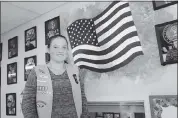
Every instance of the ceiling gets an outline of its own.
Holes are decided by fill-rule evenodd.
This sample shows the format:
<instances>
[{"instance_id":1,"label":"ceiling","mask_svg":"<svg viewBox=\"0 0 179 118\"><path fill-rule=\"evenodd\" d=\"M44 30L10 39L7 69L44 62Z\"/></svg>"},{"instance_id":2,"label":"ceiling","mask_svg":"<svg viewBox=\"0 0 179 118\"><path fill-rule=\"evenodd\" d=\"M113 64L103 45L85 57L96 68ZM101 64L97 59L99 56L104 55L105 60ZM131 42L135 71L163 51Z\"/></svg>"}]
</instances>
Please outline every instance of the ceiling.
<instances>
[{"instance_id":1,"label":"ceiling","mask_svg":"<svg viewBox=\"0 0 179 118\"><path fill-rule=\"evenodd\" d=\"M1 2L1 34L3 34L13 29L38 17L52 10L65 4L67 2Z\"/></svg>"}]
</instances>

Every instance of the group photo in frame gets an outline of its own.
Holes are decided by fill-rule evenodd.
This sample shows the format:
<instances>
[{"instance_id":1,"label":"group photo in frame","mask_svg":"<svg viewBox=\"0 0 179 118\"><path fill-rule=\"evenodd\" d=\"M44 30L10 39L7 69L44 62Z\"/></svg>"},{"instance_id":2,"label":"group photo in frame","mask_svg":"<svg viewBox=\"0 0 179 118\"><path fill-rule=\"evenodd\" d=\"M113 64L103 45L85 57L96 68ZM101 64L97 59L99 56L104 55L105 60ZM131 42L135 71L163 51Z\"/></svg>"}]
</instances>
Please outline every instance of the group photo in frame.
<instances>
[{"instance_id":1,"label":"group photo in frame","mask_svg":"<svg viewBox=\"0 0 179 118\"><path fill-rule=\"evenodd\" d=\"M16 116L16 93L10 93L6 94L6 115L9 115Z\"/></svg>"},{"instance_id":2,"label":"group photo in frame","mask_svg":"<svg viewBox=\"0 0 179 118\"><path fill-rule=\"evenodd\" d=\"M150 105L151 111L151 118L177 118L178 101L177 96L178 95L152 95L154 96L149 96Z\"/></svg>"},{"instance_id":3,"label":"group photo in frame","mask_svg":"<svg viewBox=\"0 0 179 118\"><path fill-rule=\"evenodd\" d=\"M174 21L171 21L160 24L155 25L156 36L158 44L159 52L160 57L161 65L165 65L170 64L178 63L178 36L177 32L178 34L178 28L177 30L178 25L178 21L176 20L172 20Z\"/></svg>"},{"instance_id":4,"label":"group photo in frame","mask_svg":"<svg viewBox=\"0 0 179 118\"><path fill-rule=\"evenodd\" d=\"M56 17L51 19L47 21L45 21L45 45L48 45L49 39L53 38L53 37L61 35L60 34L60 17L58 16Z\"/></svg>"},{"instance_id":5,"label":"group photo in frame","mask_svg":"<svg viewBox=\"0 0 179 118\"><path fill-rule=\"evenodd\" d=\"M171 1L167 0L169 1L165 0L161 0L159 1L151 1L153 2L153 6L154 10L156 10L167 7L171 5L177 4L179 2L177 1Z\"/></svg>"},{"instance_id":6,"label":"group photo in frame","mask_svg":"<svg viewBox=\"0 0 179 118\"><path fill-rule=\"evenodd\" d=\"M26 30L25 31L25 52L31 50L35 49L36 47L37 49L37 35L36 26L33 27Z\"/></svg>"},{"instance_id":7,"label":"group photo in frame","mask_svg":"<svg viewBox=\"0 0 179 118\"><path fill-rule=\"evenodd\" d=\"M13 62L15 63L11 63L7 65L7 85L14 84L18 83L17 82L17 62Z\"/></svg>"},{"instance_id":8,"label":"group photo in frame","mask_svg":"<svg viewBox=\"0 0 179 118\"><path fill-rule=\"evenodd\" d=\"M18 56L18 36L16 36L8 40L8 59Z\"/></svg>"},{"instance_id":9,"label":"group photo in frame","mask_svg":"<svg viewBox=\"0 0 179 118\"><path fill-rule=\"evenodd\" d=\"M27 81L28 76L30 72L37 64L37 60L36 55L33 56L24 58L24 81Z\"/></svg>"}]
</instances>

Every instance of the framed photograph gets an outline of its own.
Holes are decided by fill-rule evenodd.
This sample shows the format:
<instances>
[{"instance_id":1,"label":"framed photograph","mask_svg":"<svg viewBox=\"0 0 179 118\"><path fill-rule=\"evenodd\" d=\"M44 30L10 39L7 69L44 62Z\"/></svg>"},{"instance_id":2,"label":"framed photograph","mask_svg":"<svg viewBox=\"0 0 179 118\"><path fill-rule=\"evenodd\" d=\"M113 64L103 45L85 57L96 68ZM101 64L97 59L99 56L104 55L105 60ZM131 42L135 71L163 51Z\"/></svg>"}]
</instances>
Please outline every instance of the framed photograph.
<instances>
[{"instance_id":1,"label":"framed photograph","mask_svg":"<svg viewBox=\"0 0 179 118\"><path fill-rule=\"evenodd\" d=\"M36 26L33 27L29 29L25 30L25 52L31 50L35 49L36 47L37 49L37 35Z\"/></svg>"},{"instance_id":2,"label":"framed photograph","mask_svg":"<svg viewBox=\"0 0 179 118\"><path fill-rule=\"evenodd\" d=\"M0 43L0 61L2 61L2 43Z\"/></svg>"},{"instance_id":3,"label":"framed photograph","mask_svg":"<svg viewBox=\"0 0 179 118\"><path fill-rule=\"evenodd\" d=\"M9 115L16 116L16 93L10 93L6 94L6 115Z\"/></svg>"},{"instance_id":4,"label":"framed photograph","mask_svg":"<svg viewBox=\"0 0 179 118\"><path fill-rule=\"evenodd\" d=\"M162 1L151 1L153 2L153 6L154 10L157 10L168 6L173 5L179 2L175 1L171 1L167 0L169 1L165 0L160 0Z\"/></svg>"},{"instance_id":5,"label":"framed photograph","mask_svg":"<svg viewBox=\"0 0 179 118\"><path fill-rule=\"evenodd\" d=\"M56 36L60 35L60 17L58 17L60 16L56 17L47 21L45 21L45 45L47 45L49 40L50 39Z\"/></svg>"},{"instance_id":6,"label":"framed photograph","mask_svg":"<svg viewBox=\"0 0 179 118\"><path fill-rule=\"evenodd\" d=\"M114 113L114 118L120 118L120 113Z\"/></svg>"},{"instance_id":7,"label":"framed photograph","mask_svg":"<svg viewBox=\"0 0 179 118\"><path fill-rule=\"evenodd\" d=\"M114 118L114 114L112 113L105 113L107 112L103 113L104 117L102 118Z\"/></svg>"},{"instance_id":8,"label":"framed photograph","mask_svg":"<svg viewBox=\"0 0 179 118\"><path fill-rule=\"evenodd\" d=\"M134 113L134 118L145 118L145 113Z\"/></svg>"},{"instance_id":9,"label":"framed photograph","mask_svg":"<svg viewBox=\"0 0 179 118\"><path fill-rule=\"evenodd\" d=\"M178 104L177 95L157 95L153 96L149 96L150 105L151 109L151 118L177 118Z\"/></svg>"},{"instance_id":10,"label":"framed photograph","mask_svg":"<svg viewBox=\"0 0 179 118\"><path fill-rule=\"evenodd\" d=\"M49 63L50 59L50 54L49 53L45 53L45 60L46 64Z\"/></svg>"},{"instance_id":11,"label":"framed photograph","mask_svg":"<svg viewBox=\"0 0 179 118\"><path fill-rule=\"evenodd\" d=\"M168 22L167 22L160 24L155 25L155 28L158 45L160 58L161 64L162 65L178 63L178 44L177 46L178 40L178 28L177 30L178 25L178 21L176 20Z\"/></svg>"},{"instance_id":12,"label":"framed photograph","mask_svg":"<svg viewBox=\"0 0 179 118\"><path fill-rule=\"evenodd\" d=\"M15 63L8 64L7 67L7 85L13 84L17 83L17 62L13 62Z\"/></svg>"},{"instance_id":13,"label":"framed photograph","mask_svg":"<svg viewBox=\"0 0 179 118\"><path fill-rule=\"evenodd\" d=\"M32 57L28 57L24 58L24 81L27 81L28 76L30 72L33 68L34 67L37 65L37 61L36 56L30 56Z\"/></svg>"},{"instance_id":14,"label":"framed photograph","mask_svg":"<svg viewBox=\"0 0 179 118\"><path fill-rule=\"evenodd\" d=\"M18 56L18 36L16 36L8 40L8 59Z\"/></svg>"}]
</instances>

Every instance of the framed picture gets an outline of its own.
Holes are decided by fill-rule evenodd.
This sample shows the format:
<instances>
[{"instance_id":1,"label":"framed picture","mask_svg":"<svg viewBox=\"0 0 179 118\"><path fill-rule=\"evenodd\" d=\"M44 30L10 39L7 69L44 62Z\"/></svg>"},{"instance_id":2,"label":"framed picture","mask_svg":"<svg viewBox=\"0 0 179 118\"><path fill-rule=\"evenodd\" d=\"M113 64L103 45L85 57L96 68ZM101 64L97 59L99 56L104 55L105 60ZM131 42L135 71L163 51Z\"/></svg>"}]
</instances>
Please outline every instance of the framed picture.
<instances>
[{"instance_id":1,"label":"framed picture","mask_svg":"<svg viewBox=\"0 0 179 118\"><path fill-rule=\"evenodd\" d=\"M16 36L8 40L8 59L18 56L18 37Z\"/></svg>"},{"instance_id":2,"label":"framed picture","mask_svg":"<svg viewBox=\"0 0 179 118\"><path fill-rule=\"evenodd\" d=\"M6 94L6 115L9 115L16 116L16 93L10 93Z\"/></svg>"},{"instance_id":3,"label":"framed picture","mask_svg":"<svg viewBox=\"0 0 179 118\"><path fill-rule=\"evenodd\" d=\"M177 1L171 1L167 0L169 1L165 0L160 0L162 1L151 1L153 2L153 6L154 10L156 10L169 6L177 3Z\"/></svg>"},{"instance_id":4,"label":"framed picture","mask_svg":"<svg viewBox=\"0 0 179 118\"><path fill-rule=\"evenodd\" d=\"M34 67L37 65L37 61L36 56L30 56L32 57L28 57L24 58L24 81L27 81L28 76L30 72L33 68Z\"/></svg>"},{"instance_id":5,"label":"framed picture","mask_svg":"<svg viewBox=\"0 0 179 118\"><path fill-rule=\"evenodd\" d=\"M2 43L0 43L0 61L2 61Z\"/></svg>"},{"instance_id":6,"label":"framed picture","mask_svg":"<svg viewBox=\"0 0 179 118\"><path fill-rule=\"evenodd\" d=\"M107 112L103 113L104 117L102 118L114 118L114 114L112 113L108 113Z\"/></svg>"},{"instance_id":7,"label":"framed picture","mask_svg":"<svg viewBox=\"0 0 179 118\"><path fill-rule=\"evenodd\" d=\"M120 118L120 113L114 113L114 118Z\"/></svg>"},{"instance_id":8,"label":"framed picture","mask_svg":"<svg viewBox=\"0 0 179 118\"><path fill-rule=\"evenodd\" d=\"M145 118L145 113L134 113L134 118Z\"/></svg>"},{"instance_id":9,"label":"framed picture","mask_svg":"<svg viewBox=\"0 0 179 118\"><path fill-rule=\"evenodd\" d=\"M7 67L7 84L10 85L8 84L13 84L17 83L17 62L13 62L15 63L8 64Z\"/></svg>"},{"instance_id":10,"label":"framed picture","mask_svg":"<svg viewBox=\"0 0 179 118\"><path fill-rule=\"evenodd\" d=\"M29 29L25 30L25 51L27 51L37 48L37 35L36 26L33 27Z\"/></svg>"},{"instance_id":11,"label":"framed picture","mask_svg":"<svg viewBox=\"0 0 179 118\"><path fill-rule=\"evenodd\" d=\"M45 53L45 59L46 65L50 60L50 54L49 53Z\"/></svg>"},{"instance_id":12,"label":"framed picture","mask_svg":"<svg viewBox=\"0 0 179 118\"><path fill-rule=\"evenodd\" d=\"M151 109L151 118L177 118L178 104L177 95L157 95L153 96L149 96L150 105Z\"/></svg>"},{"instance_id":13,"label":"framed picture","mask_svg":"<svg viewBox=\"0 0 179 118\"><path fill-rule=\"evenodd\" d=\"M167 22L160 24L155 25L155 29L157 38L158 45L160 58L161 64L162 65L177 63L178 61L178 45L177 47L178 39L178 28L177 30L178 25L178 21L176 20L168 22Z\"/></svg>"},{"instance_id":14,"label":"framed picture","mask_svg":"<svg viewBox=\"0 0 179 118\"><path fill-rule=\"evenodd\" d=\"M56 36L60 35L60 17L58 17L60 16L56 17L47 21L45 21L45 45L47 45L49 41L49 39L50 39Z\"/></svg>"}]
</instances>

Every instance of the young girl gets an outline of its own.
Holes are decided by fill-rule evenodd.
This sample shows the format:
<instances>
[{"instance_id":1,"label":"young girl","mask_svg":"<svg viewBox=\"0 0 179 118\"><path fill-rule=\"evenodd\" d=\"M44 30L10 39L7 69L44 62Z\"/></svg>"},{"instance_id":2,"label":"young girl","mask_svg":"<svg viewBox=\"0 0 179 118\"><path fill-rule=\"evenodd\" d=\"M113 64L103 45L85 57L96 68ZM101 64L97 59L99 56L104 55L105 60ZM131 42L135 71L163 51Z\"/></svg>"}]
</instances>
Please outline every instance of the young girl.
<instances>
[{"instance_id":1,"label":"young girl","mask_svg":"<svg viewBox=\"0 0 179 118\"><path fill-rule=\"evenodd\" d=\"M22 110L24 117L25 118L88 118L87 100L84 91L84 84L81 79L83 79L81 75L78 71L78 68L73 65L69 64L67 64L68 52L68 44L67 39L63 36L57 36L59 37L52 38L49 42L48 48L50 56L50 62L47 64L34 67L28 77L23 93L22 106Z\"/></svg>"}]
</instances>

